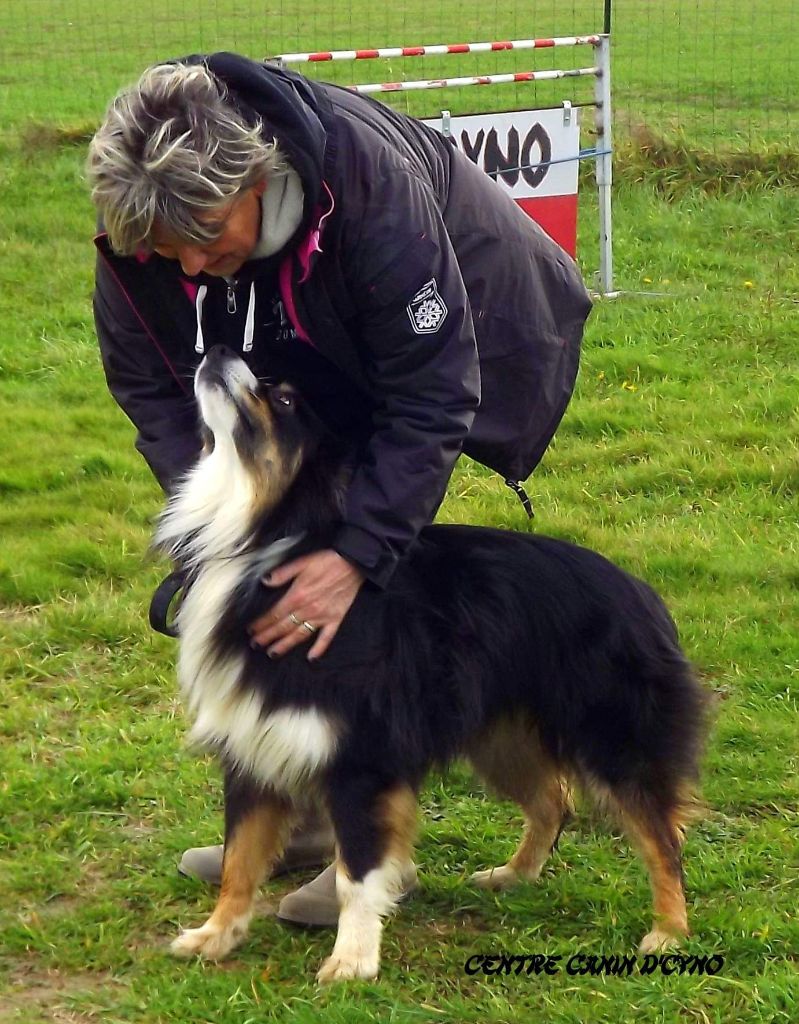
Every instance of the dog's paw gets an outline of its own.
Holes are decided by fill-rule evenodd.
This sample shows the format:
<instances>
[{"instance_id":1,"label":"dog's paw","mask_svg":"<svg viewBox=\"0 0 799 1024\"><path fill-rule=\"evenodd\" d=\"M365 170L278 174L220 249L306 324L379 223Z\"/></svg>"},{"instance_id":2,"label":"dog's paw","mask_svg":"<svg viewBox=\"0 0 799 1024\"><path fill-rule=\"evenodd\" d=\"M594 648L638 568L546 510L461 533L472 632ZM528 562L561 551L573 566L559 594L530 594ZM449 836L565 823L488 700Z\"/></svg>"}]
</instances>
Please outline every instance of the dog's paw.
<instances>
[{"instance_id":1,"label":"dog's paw","mask_svg":"<svg viewBox=\"0 0 799 1024\"><path fill-rule=\"evenodd\" d=\"M643 955L654 953L664 952L678 947L680 943L680 937L674 933L666 931L662 929L655 928L646 934L639 945L638 952Z\"/></svg>"},{"instance_id":2,"label":"dog's paw","mask_svg":"<svg viewBox=\"0 0 799 1024\"><path fill-rule=\"evenodd\" d=\"M211 960L222 960L247 936L247 922L236 922L232 925L222 929L208 923L198 928L183 930L170 946L170 950L174 955L187 958L196 955Z\"/></svg>"},{"instance_id":3,"label":"dog's paw","mask_svg":"<svg viewBox=\"0 0 799 1024\"><path fill-rule=\"evenodd\" d=\"M476 872L471 875L470 881L481 888L489 890L502 890L510 888L518 882L519 878L517 872L507 864L493 868Z\"/></svg>"},{"instance_id":4,"label":"dog's paw","mask_svg":"<svg viewBox=\"0 0 799 1024\"><path fill-rule=\"evenodd\" d=\"M379 961L377 957L344 957L333 954L324 961L316 976L317 982L324 984L334 981L360 978L367 979L372 979L377 976L379 968Z\"/></svg>"}]
</instances>

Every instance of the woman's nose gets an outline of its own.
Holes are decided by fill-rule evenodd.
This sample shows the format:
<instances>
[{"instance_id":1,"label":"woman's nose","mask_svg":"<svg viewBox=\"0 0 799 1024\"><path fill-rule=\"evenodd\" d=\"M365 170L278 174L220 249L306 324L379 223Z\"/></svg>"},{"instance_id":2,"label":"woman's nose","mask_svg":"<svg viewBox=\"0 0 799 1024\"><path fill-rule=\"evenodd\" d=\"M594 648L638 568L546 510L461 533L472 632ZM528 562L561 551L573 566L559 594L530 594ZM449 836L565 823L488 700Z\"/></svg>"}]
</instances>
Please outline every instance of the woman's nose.
<instances>
[{"instance_id":1,"label":"woman's nose","mask_svg":"<svg viewBox=\"0 0 799 1024\"><path fill-rule=\"evenodd\" d=\"M202 271L208 261L209 257L200 247L191 245L187 245L179 247L177 254L183 272L188 276L194 276Z\"/></svg>"}]
</instances>

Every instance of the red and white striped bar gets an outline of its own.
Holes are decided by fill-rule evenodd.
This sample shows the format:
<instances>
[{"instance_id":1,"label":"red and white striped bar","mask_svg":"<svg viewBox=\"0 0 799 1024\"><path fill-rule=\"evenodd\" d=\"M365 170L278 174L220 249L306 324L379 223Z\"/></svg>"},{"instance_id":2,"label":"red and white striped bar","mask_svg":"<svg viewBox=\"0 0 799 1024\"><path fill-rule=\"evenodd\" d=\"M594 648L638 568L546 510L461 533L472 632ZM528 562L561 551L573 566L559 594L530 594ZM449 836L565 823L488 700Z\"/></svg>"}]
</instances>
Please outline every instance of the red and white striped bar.
<instances>
[{"instance_id":1,"label":"red and white striped bar","mask_svg":"<svg viewBox=\"0 0 799 1024\"><path fill-rule=\"evenodd\" d=\"M546 70L428 80L405 81L385 83L378 83L348 86L352 90L363 94L458 87L560 79L574 77L597 76L600 71L597 67L560 70Z\"/></svg>"},{"instance_id":2,"label":"red and white striped bar","mask_svg":"<svg viewBox=\"0 0 799 1024\"><path fill-rule=\"evenodd\" d=\"M497 52L515 50L525 50L563 46L599 45L600 35L579 36L450 44L439 44L420 46L398 47L280 54L270 59L288 63L325 62L343 60L358 60L454 54Z\"/></svg>"}]
</instances>

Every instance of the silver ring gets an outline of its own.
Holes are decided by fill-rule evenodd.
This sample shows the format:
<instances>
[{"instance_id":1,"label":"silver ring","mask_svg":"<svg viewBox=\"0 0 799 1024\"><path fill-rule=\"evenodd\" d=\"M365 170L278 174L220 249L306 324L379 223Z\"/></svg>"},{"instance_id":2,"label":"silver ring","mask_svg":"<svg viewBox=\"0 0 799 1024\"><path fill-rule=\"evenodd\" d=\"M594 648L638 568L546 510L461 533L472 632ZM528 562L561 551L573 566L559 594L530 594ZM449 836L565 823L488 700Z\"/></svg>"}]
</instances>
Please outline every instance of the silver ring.
<instances>
[{"instance_id":1,"label":"silver ring","mask_svg":"<svg viewBox=\"0 0 799 1024\"><path fill-rule=\"evenodd\" d=\"M301 626L310 634L314 634L318 631L318 627L314 626L307 621L302 621Z\"/></svg>"},{"instance_id":2,"label":"silver ring","mask_svg":"<svg viewBox=\"0 0 799 1024\"><path fill-rule=\"evenodd\" d=\"M302 624L294 612L288 613L288 618L294 625L299 626Z\"/></svg>"}]
</instances>

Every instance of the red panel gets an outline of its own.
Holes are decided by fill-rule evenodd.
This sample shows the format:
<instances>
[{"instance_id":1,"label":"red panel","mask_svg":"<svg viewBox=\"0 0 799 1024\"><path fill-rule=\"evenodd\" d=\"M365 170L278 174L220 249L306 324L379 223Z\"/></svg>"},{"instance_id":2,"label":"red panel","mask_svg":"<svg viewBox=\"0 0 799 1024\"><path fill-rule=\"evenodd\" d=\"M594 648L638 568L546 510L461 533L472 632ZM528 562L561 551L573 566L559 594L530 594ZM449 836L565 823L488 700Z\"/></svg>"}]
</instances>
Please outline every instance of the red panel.
<instances>
[{"instance_id":1,"label":"red panel","mask_svg":"<svg viewBox=\"0 0 799 1024\"><path fill-rule=\"evenodd\" d=\"M534 220L564 249L574 258L576 254L577 224L577 194L570 195L516 199L517 204Z\"/></svg>"}]
</instances>

